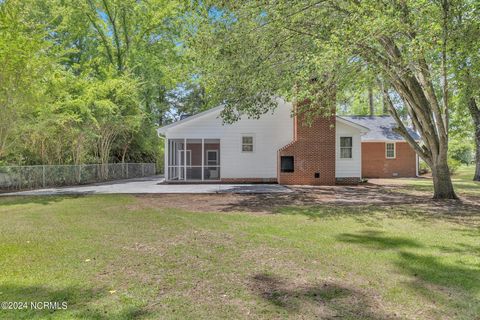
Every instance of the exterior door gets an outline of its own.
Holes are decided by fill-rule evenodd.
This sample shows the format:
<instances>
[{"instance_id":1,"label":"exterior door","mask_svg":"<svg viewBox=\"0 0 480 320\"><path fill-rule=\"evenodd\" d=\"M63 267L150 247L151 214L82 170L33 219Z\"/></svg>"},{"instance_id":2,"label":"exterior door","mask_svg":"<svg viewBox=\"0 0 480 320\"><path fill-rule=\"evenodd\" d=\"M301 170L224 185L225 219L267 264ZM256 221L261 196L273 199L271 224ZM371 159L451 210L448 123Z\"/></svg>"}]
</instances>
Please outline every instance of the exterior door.
<instances>
[{"instance_id":1,"label":"exterior door","mask_svg":"<svg viewBox=\"0 0 480 320\"><path fill-rule=\"evenodd\" d=\"M218 150L207 150L206 153L207 159L207 163L206 163L210 174L210 178L213 179L218 179L220 178L218 165L219 163L218 154Z\"/></svg>"}]
</instances>

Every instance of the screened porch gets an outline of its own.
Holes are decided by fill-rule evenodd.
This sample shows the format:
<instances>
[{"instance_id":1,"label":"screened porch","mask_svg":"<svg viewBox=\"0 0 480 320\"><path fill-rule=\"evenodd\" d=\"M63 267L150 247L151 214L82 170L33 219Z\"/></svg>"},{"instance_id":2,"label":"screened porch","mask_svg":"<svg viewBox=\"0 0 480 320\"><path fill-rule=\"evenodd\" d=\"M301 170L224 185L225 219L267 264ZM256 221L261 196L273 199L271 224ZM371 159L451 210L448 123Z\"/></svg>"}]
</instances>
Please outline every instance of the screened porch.
<instances>
[{"instance_id":1,"label":"screened porch","mask_svg":"<svg viewBox=\"0 0 480 320\"><path fill-rule=\"evenodd\" d=\"M220 168L220 139L168 139L166 142L166 181L217 181L221 179Z\"/></svg>"}]
</instances>

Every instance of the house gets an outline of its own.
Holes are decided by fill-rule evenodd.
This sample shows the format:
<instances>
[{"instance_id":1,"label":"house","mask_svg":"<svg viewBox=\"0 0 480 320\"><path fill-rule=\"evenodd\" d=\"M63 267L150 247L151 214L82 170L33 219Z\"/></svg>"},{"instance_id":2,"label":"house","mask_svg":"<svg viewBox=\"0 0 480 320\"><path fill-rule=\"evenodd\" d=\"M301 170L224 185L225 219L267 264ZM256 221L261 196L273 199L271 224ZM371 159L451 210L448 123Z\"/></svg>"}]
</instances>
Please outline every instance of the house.
<instances>
[{"instance_id":1,"label":"house","mask_svg":"<svg viewBox=\"0 0 480 320\"><path fill-rule=\"evenodd\" d=\"M165 178L167 182L273 183L305 185L333 185L337 183L356 183L366 176L364 170L371 176L408 176L415 171L415 162L412 168L405 168L411 165L409 153L404 155L403 142L391 133L379 136L377 130L382 127L374 126L374 117L371 122L355 117L332 116L326 117L319 117L308 126L299 115L292 118L292 104L278 98L278 108L255 119L243 118L232 124L224 124L219 114L224 109L220 106L189 117L160 128L157 132L165 139ZM376 168L369 165L369 159L373 154L376 158L381 148L377 143L383 143L384 147L389 149L385 154L390 162ZM364 142L363 137L368 137L372 134L372 142ZM390 141L394 143L394 155L390 152ZM382 121L387 122L387 117L381 117ZM380 166L380 159L375 158ZM393 163L399 162L398 166Z\"/></svg>"},{"instance_id":2,"label":"house","mask_svg":"<svg viewBox=\"0 0 480 320\"><path fill-rule=\"evenodd\" d=\"M390 116L343 116L343 118L368 128L369 130L366 134L362 136L361 150L362 154L362 177L367 178L414 177L418 176L418 163L419 159L415 152L400 134L394 131L397 125L394 119ZM407 128L411 137L420 141L420 137L413 129Z\"/></svg>"}]
</instances>

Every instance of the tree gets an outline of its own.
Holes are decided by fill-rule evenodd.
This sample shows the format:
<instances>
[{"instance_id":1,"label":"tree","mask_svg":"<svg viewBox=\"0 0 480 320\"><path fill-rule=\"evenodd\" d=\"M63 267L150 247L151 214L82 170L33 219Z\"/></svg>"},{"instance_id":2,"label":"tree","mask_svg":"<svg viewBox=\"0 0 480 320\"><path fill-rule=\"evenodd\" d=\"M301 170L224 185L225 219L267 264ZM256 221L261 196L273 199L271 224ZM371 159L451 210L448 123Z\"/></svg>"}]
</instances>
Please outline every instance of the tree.
<instances>
[{"instance_id":1,"label":"tree","mask_svg":"<svg viewBox=\"0 0 480 320\"><path fill-rule=\"evenodd\" d=\"M150 1L84 0L77 2L58 0L24 1L8 0L0 2L0 82L0 162L21 164L78 164L88 162L123 161L128 158L137 161L150 161L158 158L160 150L155 128L165 116L169 107L166 98L167 92L185 79L183 69L182 48L178 39L181 1L155 0Z\"/></svg>"},{"instance_id":2,"label":"tree","mask_svg":"<svg viewBox=\"0 0 480 320\"><path fill-rule=\"evenodd\" d=\"M298 102L308 98L315 107L308 110L317 115L327 113L318 109L320 99L332 94L326 90L342 92L366 65L384 81L384 97L390 113L396 120L399 132L416 152L432 169L435 199L456 199L447 161L448 147L448 130L449 88L445 71L449 62L445 47L450 36L445 24L445 14L449 20L450 16L441 2L408 0L383 2L370 0L362 1L311 1L281 3L273 2L246 2L216 1L200 2L192 10L194 27L187 42L202 70L201 78L218 99L226 104L224 115L227 122L238 119L239 113L255 117L275 107L272 96L281 95ZM422 143L418 143L411 138L400 115L404 111L422 137ZM321 94L312 89L311 78L323 77Z\"/></svg>"},{"instance_id":3,"label":"tree","mask_svg":"<svg viewBox=\"0 0 480 320\"><path fill-rule=\"evenodd\" d=\"M164 119L167 121L177 121L182 119L183 117L192 115L205 110L209 107L208 98L206 95L205 89L197 83L187 82L168 92L166 96L166 100L169 107L169 111L167 115L169 119Z\"/></svg>"},{"instance_id":4,"label":"tree","mask_svg":"<svg viewBox=\"0 0 480 320\"><path fill-rule=\"evenodd\" d=\"M103 62L115 68L120 74L126 70L140 79L140 89L143 102L151 109L155 107L164 110L163 96L167 89L174 87L178 80L182 78L184 74L181 67L183 62L178 45L178 39L180 2L163 0L147 1L139 1L129 0L125 1L109 0L86 0L75 14L87 17L94 38L97 45L96 49L102 53Z\"/></svg>"},{"instance_id":5,"label":"tree","mask_svg":"<svg viewBox=\"0 0 480 320\"><path fill-rule=\"evenodd\" d=\"M458 99L458 103L454 111L460 115L457 120L459 122L460 132L463 136L464 140L470 138L465 136L465 128L471 127L469 123L465 123L466 118L465 113L469 113L473 129L473 135L476 146L476 168L473 180L480 181L480 77L480 4L476 1L461 1L452 6L452 18L451 27L453 35L450 50L452 57L452 68L451 72L457 91Z\"/></svg>"},{"instance_id":6,"label":"tree","mask_svg":"<svg viewBox=\"0 0 480 320\"><path fill-rule=\"evenodd\" d=\"M108 65L115 69L119 75L128 72L138 80L137 90L144 117L141 122L140 130L131 131L126 135L119 136L117 142L112 146L114 154L123 162L127 158L141 160L159 158L150 151L159 149L150 147L159 143L155 128L161 122L168 110L166 99L166 92L175 86L179 79L183 79L184 73L182 67L185 63L181 56L178 41L180 2L163 0L147 1L87 0L76 14L86 16L97 44L97 49L103 54L99 57L102 65ZM130 152L131 156L126 155Z\"/></svg>"},{"instance_id":7,"label":"tree","mask_svg":"<svg viewBox=\"0 0 480 320\"><path fill-rule=\"evenodd\" d=\"M0 4L0 116L0 160L10 155L10 151L20 139L21 131L26 120L33 111L32 106L45 100L44 90L42 83L51 71L56 59L48 54L51 50L52 44L45 39L45 32L39 23L31 22L23 12L29 8L27 4L22 1L8 0Z\"/></svg>"},{"instance_id":8,"label":"tree","mask_svg":"<svg viewBox=\"0 0 480 320\"><path fill-rule=\"evenodd\" d=\"M111 75L107 73L105 78L98 82L90 88L88 94L89 100L88 105L92 112L94 121L92 129L96 137L96 146L95 150L99 161L102 165L101 176L106 179L108 174L107 165L110 160L112 147L115 141L119 138L125 139L138 130L143 115L140 110L137 92L137 83L129 78L128 74L124 74L120 77Z\"/></svg>"}]
</instances>

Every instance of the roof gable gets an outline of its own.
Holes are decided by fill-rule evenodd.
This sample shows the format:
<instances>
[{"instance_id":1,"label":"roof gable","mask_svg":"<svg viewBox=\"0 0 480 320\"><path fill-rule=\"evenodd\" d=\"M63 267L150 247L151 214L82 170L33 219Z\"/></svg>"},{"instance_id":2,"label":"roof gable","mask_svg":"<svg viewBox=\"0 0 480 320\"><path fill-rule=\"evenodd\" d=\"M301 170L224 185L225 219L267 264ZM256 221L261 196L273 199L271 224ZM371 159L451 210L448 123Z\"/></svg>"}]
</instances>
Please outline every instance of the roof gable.
<instances>
[{"instance_id":1,"label":"roof gable","mask_svg":"<svg viewBox=\"0 0 480 320\"><path fill-rule=\"evenodd\" d=\"M185 124L208 115L212 114L216 112L220 114L224 107L225 106L221 105L214 108L212 108L194 115L187 117L183 119L161 127L157 129L157 133L160 134L166 134L167 131L172 128L175 127Z\"/></svg>"},{"instance_id":2,"label":"roof gable","mask_svg":"<svg viewBox=\"0 0 480 320\"><path fill-rule=\"evenodd\" d=\"M336 121L337 121L346 125L354 128L358 130L362 133L365 133L369 131L370 129L362 125L349 120L344 118L340 116L336 116Z\"/></svg>"}]
</instances>

